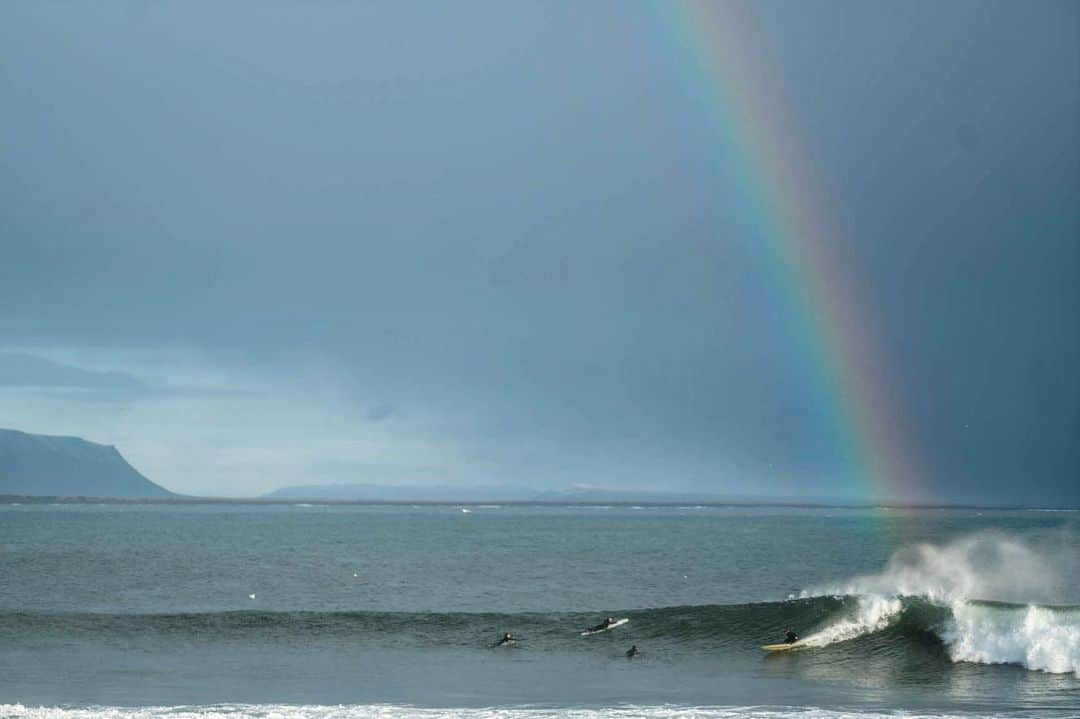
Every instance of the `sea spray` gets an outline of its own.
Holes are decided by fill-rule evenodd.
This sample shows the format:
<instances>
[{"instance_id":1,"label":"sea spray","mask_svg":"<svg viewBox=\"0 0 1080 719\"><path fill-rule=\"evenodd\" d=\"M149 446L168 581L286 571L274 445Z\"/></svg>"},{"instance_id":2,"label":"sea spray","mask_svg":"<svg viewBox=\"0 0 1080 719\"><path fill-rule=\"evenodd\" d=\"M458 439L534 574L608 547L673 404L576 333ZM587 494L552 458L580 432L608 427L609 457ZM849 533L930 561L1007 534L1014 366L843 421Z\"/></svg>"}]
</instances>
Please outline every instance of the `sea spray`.
<instances>
[{"instance_id":1,"label":"sea spray","mask_svg":"<svg viewBox=\"0 0 1080 719\"><path fill-rule=\"evenodd\" d=\"M999 532L980 532L955 539L944 544L919 543L907 546L894 553L880 573L857 576L845 581L822 586L802 592L800 596L850 595L917 596L940 602L974 599L1026 604L1067 604L1080 602L1080 588L1076 584L1078 558L1068 547L1076 545L1057 533L1038 535L1012 535Z\"/></svg>"}]
</instances>

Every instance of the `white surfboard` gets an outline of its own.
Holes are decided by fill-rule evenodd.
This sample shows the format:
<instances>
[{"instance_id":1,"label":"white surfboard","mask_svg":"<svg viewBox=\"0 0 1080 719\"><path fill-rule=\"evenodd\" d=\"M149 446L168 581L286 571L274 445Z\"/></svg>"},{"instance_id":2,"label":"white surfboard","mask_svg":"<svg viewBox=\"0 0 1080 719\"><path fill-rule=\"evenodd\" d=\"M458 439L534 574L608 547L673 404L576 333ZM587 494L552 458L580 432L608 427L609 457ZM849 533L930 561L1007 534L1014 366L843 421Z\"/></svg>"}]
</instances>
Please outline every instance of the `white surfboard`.
<instances>
[{"instance_id":1,"label":"white surfboard","mask_svg":"<svg viewBox=\"0 0 1080 719\"><path fill-rule=\"evenodd\" d=\"M771 652L778 652L795 650L806 647L807 645L803 639L792 643L783 643L764 645L761 647L764 651Z\"/></svg>"},{"instance_id":2,"label":"white surfboard","mask_svg":"<svg viewBox=\"0 0 1080 719\"><path fill-rule=\"evenodd\" d=\"M606 628L585 630L581 632L581 636L587 636L595 634L602 633L623 625L629 622L629 618L621 618L616 620Z\"/></svg>"}]
</instances>

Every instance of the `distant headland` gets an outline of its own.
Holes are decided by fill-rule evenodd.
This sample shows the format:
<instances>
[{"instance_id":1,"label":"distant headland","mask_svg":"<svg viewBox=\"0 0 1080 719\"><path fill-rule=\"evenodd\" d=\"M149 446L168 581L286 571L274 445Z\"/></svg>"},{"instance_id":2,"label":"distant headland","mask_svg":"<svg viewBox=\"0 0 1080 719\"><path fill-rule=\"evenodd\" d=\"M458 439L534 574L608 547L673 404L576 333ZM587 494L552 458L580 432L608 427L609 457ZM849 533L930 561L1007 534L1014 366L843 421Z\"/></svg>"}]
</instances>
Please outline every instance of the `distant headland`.
<instances>
[{"instance_id":1,"label":"distant headland","mask_svg":"<svg viewBox=\"0 0 1080 719\"><path fill-rule=\"evenodd\" d=\"M41 435L0 428L0 495L17 496L87 497L125 499L161 499L178 497L144 476L128 463L115 447L94 443L75 437Z\"/></svg>"}]
</instances>

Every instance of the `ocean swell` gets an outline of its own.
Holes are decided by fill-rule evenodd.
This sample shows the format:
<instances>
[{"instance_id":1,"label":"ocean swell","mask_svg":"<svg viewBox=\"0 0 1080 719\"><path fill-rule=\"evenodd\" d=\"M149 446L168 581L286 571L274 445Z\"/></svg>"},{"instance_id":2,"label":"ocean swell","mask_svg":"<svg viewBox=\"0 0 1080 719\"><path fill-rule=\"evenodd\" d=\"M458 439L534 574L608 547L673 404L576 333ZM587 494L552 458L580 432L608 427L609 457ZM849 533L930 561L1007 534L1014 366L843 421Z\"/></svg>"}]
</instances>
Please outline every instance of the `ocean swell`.
<instances>
[{"instance_id":1,"label":"ocean swell","mask_svg":"<svg viewBox=\"0 0 1080 719\"><path fill-rule=\"evenodd\" d=\"M1080 607L1056 607L959 600L943 603L920 597L861 596L817 597L756 604L671 607L613 612L631 619L626 626L591 640L580 637L580 630L596 619L594 614L574 613L528 614L389 613L377 612L232 612L201 614L121 615L0 613L0 640L11 646L66 645L73 641L137 647L168 641L175 645L216 643L245 645L372 646L379 648L455 648L487 651L502 632L511 631L520 638L518 648L532 652L610 652L610 642L643 642L674 660L681 655L758 654L760 645L778 640L789 627L802 634L804 644L815 649L829 648L832 657L856 661L870 654L900 656L910 652L929 653L943 661L1022 665L1030 669L1056 673L1080 672Z\"/></svg>"}]
</instances>

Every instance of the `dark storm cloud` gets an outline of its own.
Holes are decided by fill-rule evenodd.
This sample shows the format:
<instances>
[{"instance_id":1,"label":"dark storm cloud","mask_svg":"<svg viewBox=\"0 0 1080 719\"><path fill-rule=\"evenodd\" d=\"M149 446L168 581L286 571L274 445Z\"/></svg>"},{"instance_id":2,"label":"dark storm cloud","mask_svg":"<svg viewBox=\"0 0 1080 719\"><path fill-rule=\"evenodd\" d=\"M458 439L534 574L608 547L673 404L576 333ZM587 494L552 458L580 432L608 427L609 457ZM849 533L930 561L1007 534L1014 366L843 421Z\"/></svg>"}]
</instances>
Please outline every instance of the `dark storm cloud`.
<instances>
[{"instance_id":1,"label":"dark storm cloud","mask_svg":"<svg viewBox=\"0 0 1080 719\"><path fill-rule=\"evenodd\" d=\"M741 202L740 171L695 103L669 63L674 47L644 14L613 4L216 4L70 6L25 3L0 9L0 77L6 141L0 157L0 334L13 346L194 348L226 367L268 373L288 383L296 356L324 357L342 391L371 426L396 428L400 416L438 416L443 433L503 470L544 467L529 479L551 485L574 481L727 491L844 492L849 459L836 439L832 401L819 395L817 369L803 352L756 215ZM781 90L841 231L832 241L849 270L907 435L938 498L1033 502L1076 495L1080 335L1076 325L1080 172L1076 6L1049 2L1034 6L951 3L935 10L903 3L824 3L810 16L796 3L753 5Z\"/></svg>"}]
</instances>

